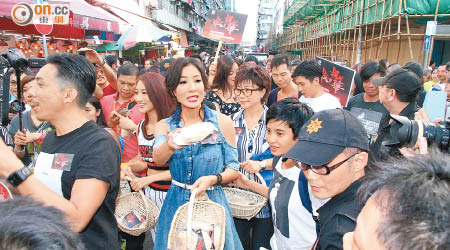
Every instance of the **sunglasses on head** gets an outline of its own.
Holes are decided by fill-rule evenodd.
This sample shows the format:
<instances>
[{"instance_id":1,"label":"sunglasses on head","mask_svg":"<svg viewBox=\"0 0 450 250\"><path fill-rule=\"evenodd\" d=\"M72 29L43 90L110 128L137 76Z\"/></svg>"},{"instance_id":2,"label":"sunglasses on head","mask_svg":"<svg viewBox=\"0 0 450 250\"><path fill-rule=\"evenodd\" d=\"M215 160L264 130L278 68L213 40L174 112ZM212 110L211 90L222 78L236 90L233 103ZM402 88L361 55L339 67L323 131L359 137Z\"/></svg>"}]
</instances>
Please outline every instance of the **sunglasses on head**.
<instances>
[{"instance_id":1,"label":"sunglasses on head","mask_svg":"<svg viewBox=\"0 0 450 250\"><path fill-rule=\"evenodd\" d=\"M311 165L296 161L294 161L295 165L301 169L303 171L310 169L315 173L321 175L327 175L331 173L331 171L332 171L337 168L356 155L360 153L356 153L340 162L335 164L331 166L324 165L318 166L311 166Z\"/></svg>"}]
</instances>

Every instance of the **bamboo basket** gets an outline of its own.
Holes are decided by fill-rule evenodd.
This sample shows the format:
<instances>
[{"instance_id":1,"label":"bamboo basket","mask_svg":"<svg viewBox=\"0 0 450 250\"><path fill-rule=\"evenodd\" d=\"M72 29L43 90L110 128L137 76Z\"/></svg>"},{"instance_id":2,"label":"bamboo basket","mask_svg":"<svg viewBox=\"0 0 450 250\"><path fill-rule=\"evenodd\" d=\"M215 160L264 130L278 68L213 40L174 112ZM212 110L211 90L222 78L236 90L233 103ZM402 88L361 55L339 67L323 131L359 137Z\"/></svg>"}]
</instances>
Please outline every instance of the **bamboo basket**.
<instances>
[{"instance_id":1,"label":"bamboo basket","mask_svg":"<svg viewBox=\"0 0 450 250\"><path fill-rule=\"evenodd\" d=\"M225 242L225 225L226 217L224 207L217 203L210 200L206 193L203 195L196 195L196 189L191 191L190 201L179 207L175 214L171 224L170 231L168 237L168 249L173 249L175 246L175 236L181 231L186 230L186 250L195 250L195 242L192 242L191 238L191 234L193 222L196 223L200 223L210 225L218 225L220 229L220 233L218 237L218 242L214 241L215 248L213 249L223 250Z\"/></svg>"},{"instance_id":2,"label":"bamboo basket","mask_svg":"<svg viewBox=\"0 0 450 250\"><path fill-rule=\"evenodd\" d=\"M257 215L260 210L265 206L267 202L267 198L261 195L248 190L245 190L237 188L227 187L223 187L224 192L230 208L233 217L237 218L250 220L252 218ZM235 202L231 201L235 198L243 199L250 202L250 204L243 204L239 202ZM262 176L258 172L255 174L264 185L265 181Z\"/></svg>"},{"instance_id":3,"label":"bamboo basket","mask_svg":"<svg viewBox=\"0 0 450 250\"><path fill-rule=\"evenodd\" d=\"M131 235L138 236L156 225L160 212L157 206L146 197L142 190L138 192L133 192L129 193L123 192L125 190L121 190L117 199L116 202L115 216L118 224L119 229ZM140 218L144 219L142 222L130 228L124 221L123 223L123 218L132 211Z\"/></svg>"}]
</instances>

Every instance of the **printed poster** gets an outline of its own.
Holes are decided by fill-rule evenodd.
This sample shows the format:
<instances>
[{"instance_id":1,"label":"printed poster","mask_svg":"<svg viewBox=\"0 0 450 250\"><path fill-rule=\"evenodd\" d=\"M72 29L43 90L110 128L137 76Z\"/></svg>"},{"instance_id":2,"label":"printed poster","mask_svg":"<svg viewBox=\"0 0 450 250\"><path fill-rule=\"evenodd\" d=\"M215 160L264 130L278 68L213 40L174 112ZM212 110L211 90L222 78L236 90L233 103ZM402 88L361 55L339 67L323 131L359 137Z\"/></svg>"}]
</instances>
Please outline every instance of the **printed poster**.
<instances>
[{"instance_id":1,"label":"printed poster","mask_svg":"<svg viewBox=\"0 0 450 250\"><path fill-rule=\"evenodd\" d=\"M208 18L204 26L202 36L206 37L211 39L220 40L224 42L235 44L240 44L241 42L247 19L247 15L238 13L215 9L210 9L208 14Z\"/></svg>"},{"instance_id":2,"label":"printed poster","mask_svg":"<svg viewBox=\"0 0 450 250\"><path fill-rule=\"evenodd\" d=\"M322 58L316 56L316 59L321 66L323 75L321 82L325 92L329 93L339 99L343 107L347 106L347 102L348 102L354 80L355 75L355 71L351 69L337 64Z\"/></svg>"}]
</instances>

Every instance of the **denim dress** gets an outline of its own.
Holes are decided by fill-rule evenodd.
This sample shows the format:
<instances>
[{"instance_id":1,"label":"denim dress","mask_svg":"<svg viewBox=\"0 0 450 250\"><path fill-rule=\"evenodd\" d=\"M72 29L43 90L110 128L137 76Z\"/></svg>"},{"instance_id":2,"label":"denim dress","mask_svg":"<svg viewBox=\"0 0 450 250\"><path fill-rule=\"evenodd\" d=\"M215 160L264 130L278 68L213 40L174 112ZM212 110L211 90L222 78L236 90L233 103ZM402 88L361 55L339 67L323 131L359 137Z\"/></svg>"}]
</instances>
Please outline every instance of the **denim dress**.
<instances>
[{"instance_id":1,"label":"denim dress","mask_svg":"<svg viewBox=\"0 0 450 250\"><path fill-rule=\"evenodd\" d=\"M197 143L187 146L180 150L176 150L169 160L170 171L173 180L190 185L194 184L196 180L203 176L214 175L223 172L223 168L231 168L235 170L239 170L239 163L237 157L237 149L228 144L220 129L216 112L203 105L204 107L204 121L213 123L219 130L219 139L217 143L213 143L205 144ZM158 221L154 246L154 250L166 250L171 223L175 213L179 207L188 202L191 194L190 190L172 184L167 193ZM215 185L213 190L207 190L206 193L211 200L222 205L225 209L226 220L225 235L225 244L224 249L229 250L238 250L243 248L233 222L233 218L222 187ZM180 120L181 107L170 117L165 120L169 126L170 131L184 126ZM160 146L166 139L166 135L157 135L155 139L155 147Z\"/></svg>"}]
</instances>

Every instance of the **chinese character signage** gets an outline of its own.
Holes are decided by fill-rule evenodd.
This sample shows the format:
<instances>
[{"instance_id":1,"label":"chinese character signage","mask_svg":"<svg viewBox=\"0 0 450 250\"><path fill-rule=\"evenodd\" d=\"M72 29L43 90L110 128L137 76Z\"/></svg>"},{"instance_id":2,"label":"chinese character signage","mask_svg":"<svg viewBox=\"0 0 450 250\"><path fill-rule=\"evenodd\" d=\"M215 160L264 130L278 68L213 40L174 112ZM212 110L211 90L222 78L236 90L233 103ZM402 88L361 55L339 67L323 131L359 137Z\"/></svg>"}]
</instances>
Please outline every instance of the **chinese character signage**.
<instances>
[{"instance_id":1,"label":"chinese character signage","mask_svg":"<svg viewBox=\"0 0 450 250\"><path fill-rule=\"evenodd\" d=\"M347 104L348 100L351 93L352 87L354 81L355 71L351 69L334 63L319 57L315 57L320 65L321 65L322 69L322 86L326 92L331 94L339 99L344 108Z\"/></svg>"},{"instance_id":2,"label":"chinese character signage","mask_svg":"<svg viewBox=\"0 0 450 250\"><path fill-rule=\"evenodd\" d=\"M208 18L203 29L203 33L202 36L213 39L235 44L240 44L244 30L247 19L247 15L243 14L237 13L214 9L209 11Z\"/></svg>"}]
</instances>

